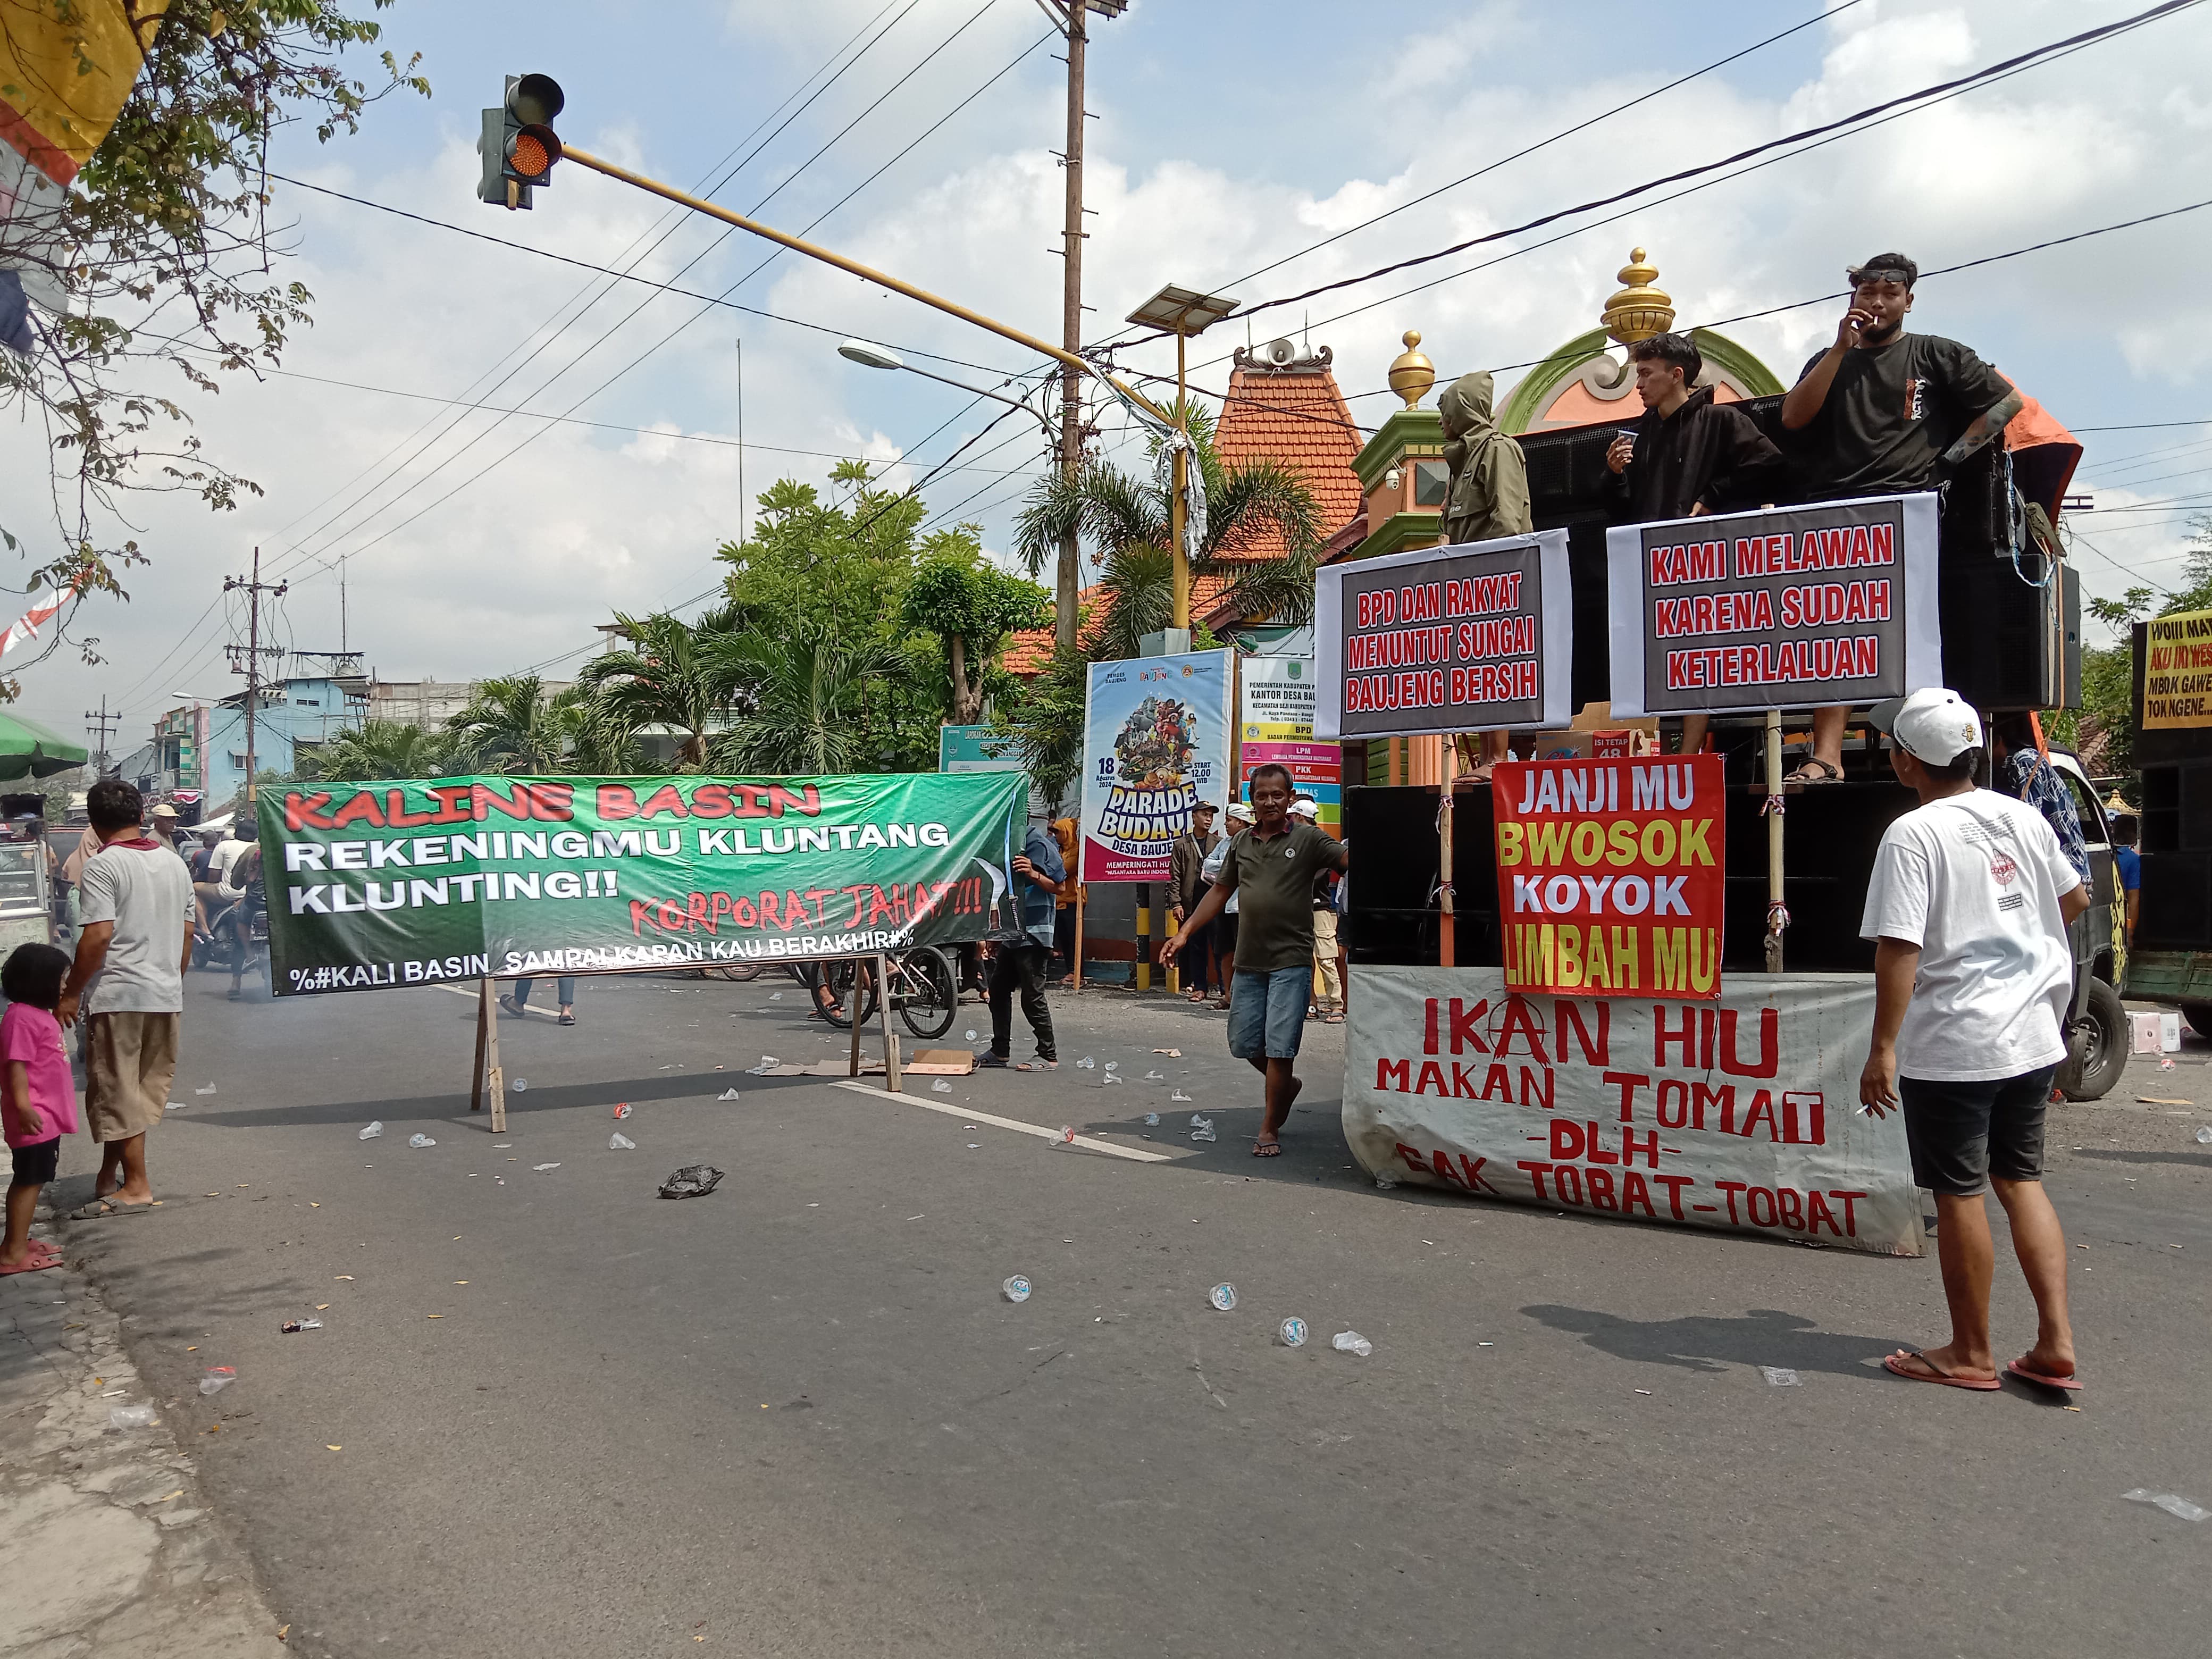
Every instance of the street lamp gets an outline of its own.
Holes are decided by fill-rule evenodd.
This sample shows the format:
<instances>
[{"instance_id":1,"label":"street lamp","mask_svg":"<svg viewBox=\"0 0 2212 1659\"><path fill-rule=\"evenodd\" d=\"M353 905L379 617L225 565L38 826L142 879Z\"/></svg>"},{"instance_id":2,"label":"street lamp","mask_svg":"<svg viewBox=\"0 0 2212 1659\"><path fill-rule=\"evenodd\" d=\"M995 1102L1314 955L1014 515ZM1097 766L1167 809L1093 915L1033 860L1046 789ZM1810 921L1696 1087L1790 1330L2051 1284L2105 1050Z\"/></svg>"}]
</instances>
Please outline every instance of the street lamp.
<instances>
[{"instance_id":1,"label":"street lamp","mask_svg":"<svg viewBox=\"0 0 2212 1659\"><path fill-rule=\"evenodd\" d=\"M1018 410L1037 421L1048 441L1057 441L1057 435L1049 420L1024 401L1006 395L999 392L981 388L910 365L887 348L862 340L848 339L836 348L840 356L859 365L881 370L904 370L967 392L975 396L996 400Z\"/></svg>"},{"instance_id":2,"label":"street lamp","mask_svg":"<svg viewBox=\"0 0 2212 1659\"><path fill-rule=\"evenodd\" d=\"M1170 284L1128 315L1127 322L1174 333L1177 344L1177 400L1175 409L1176 426L1184 437L1171 459L1170 505L1173 581L1173 627L1182 637L1180 648L1188 650L1190 626L1190 570L1185 543L1186 498L1188 465L1186 350L1187 340L1236 310L1234 298L1207 295Z\"/></svg>"}]
</instances>

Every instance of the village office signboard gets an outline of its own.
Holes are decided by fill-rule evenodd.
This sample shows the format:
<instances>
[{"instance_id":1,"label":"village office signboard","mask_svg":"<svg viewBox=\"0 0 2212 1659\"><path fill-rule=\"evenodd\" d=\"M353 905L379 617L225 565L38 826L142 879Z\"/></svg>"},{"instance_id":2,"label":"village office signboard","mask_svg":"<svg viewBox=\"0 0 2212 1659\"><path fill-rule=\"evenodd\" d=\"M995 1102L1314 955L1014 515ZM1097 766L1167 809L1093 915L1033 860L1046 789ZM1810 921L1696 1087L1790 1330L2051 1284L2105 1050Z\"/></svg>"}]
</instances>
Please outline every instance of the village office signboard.
<instances>
[{"instance_id":1,"label":"village office signboard","mask_svg":"<svg viewBox=\"0 0 2212 1659\"><path fill-rule=\"evenodd\" d=\"M1923 1254L1921 1217L1900 1115L1871 1119L1857 1108L1857 1084L1875 1007L1870 975L1748 975L1730 982L1718 1003L1514 995L1498 969L1365 967L1352 1008L1341 1124L1354 1156L1376 1177L1550 1208L1903 1255Z\"/></svg>"},{"instance_id":2,"label":"village office signboard","mask_svg":"<svg viewBox=\"0 0 2212 1659\"><path fill-rule=\"evenodd\" d=\"M769 778L478 777L263 790L258 813L270 927L272 989L288 995L543 973L573 974L730 963L814 960L981 939L1009 890L1011 860L1022 844L1027 781L1019 772Z\"/></svg>"},{"instance_id":3,"label":"village office signboard","mask_svg":"<svg viewBox=\"0 0 2212 1659\"><path fill-rule=\"evenodd\" d=\"M1572 612L1565 530L1437 548L1324 567L1316 580L1315 736L1345 739L1565 726L1571 717Z\"/></svg>"},{"instance_id":4,"label":"village office signboard","mask_svg":"<svg viewBox=\"0 0 2212 1659\"><path fill-rule=\"evenodd\" d=\"M1607 531L1612 709L1617 717L1862 705L1943 683L1937 591L1937 499L1933 493L1861 499L1802 507L1614 527Z\"/></svg>"}]
</instances>

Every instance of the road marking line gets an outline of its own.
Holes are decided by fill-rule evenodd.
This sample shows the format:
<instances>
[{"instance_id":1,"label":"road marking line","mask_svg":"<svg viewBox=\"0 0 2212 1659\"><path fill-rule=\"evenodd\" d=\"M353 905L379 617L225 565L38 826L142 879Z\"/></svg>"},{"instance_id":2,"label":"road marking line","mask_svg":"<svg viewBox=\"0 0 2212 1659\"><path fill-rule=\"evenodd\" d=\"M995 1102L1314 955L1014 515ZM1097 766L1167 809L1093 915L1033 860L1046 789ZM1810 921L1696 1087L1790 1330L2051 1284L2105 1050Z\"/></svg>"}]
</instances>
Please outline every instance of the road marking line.
<instances>
[{"instance_id":1,"label":"road marking line","mask_svg":"<svg viewBox=\"0 0 2212 1659\"><path fill-rule=\"evenodd\" d=\"M969 1121L996 1127L1056 1142L1062 1141L1060 1131L904 1093L894 1096L878 1085L862 1079L829 1079L830 1085L879 1099L895 1100ZM1132 1161L1150 1162L1173 1161L1172 1154L1119 1146L1091 1137L1078 1135L1073 1145Z\"/></svg>"},{"instance_id":2,"label":"road marking line","mask_svg":"<svg viewBox=\"0 0 2212 1659\"><path fill-rule=\"evenodd\" d=\"M474 989L465 989L451 985L442 985L436 988L474 1000L479 1000L480 992ZM522 1010L525 1014L556 1019L557 1024L557 1013L525 1004ZM506 1012L495 1006L495 1015Z\"/></svg>"}]
</instances>

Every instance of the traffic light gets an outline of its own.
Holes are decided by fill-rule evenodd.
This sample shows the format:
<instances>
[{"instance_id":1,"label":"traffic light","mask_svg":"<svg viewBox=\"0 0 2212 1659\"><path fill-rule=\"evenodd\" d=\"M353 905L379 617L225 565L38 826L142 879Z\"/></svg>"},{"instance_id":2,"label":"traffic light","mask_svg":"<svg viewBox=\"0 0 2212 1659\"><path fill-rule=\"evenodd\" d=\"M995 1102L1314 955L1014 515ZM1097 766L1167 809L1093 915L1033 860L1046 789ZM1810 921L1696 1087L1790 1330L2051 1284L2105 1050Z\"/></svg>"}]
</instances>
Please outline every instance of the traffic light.
<instances>
[{"instance_id":1,"label":"traffic light","mask_svg":"<svg viewBox=\"0 0 2212 1659\"><path fill-rule=\"evenodd\" d=\"M483 110L478 148L483 162L478 192L481 200L513 210L532 208L532 187L549 184L551 170L562 155L561 143L550 124L562 110L565 98L557 82L542 73L507 77L503 106Z\"/></svg>"}]
</instances>

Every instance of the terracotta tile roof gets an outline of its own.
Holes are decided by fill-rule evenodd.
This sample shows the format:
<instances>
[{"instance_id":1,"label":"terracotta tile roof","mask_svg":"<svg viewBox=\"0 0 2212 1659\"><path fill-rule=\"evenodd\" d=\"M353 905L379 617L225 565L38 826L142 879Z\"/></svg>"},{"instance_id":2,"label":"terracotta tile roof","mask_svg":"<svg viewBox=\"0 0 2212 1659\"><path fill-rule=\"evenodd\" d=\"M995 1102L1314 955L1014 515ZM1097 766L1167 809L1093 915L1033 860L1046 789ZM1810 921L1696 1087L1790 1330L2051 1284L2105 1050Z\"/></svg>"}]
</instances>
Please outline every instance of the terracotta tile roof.
<instances>
[{"instance_id":1,"label":"terracotta tile roof","mask_svg":"<svg viewBox=\"0 0 2212 1659\"><path fill-rule=\"evenodd\" d=\"M1266 459L1278 461L1302 478L1315 497L1322 535L1331 536L1362 510L1364 495L1352 465L1365 442L1328 368L1279 370L1238 366L1233 371L1215 435L1215 450L1225 468ZM1279 557L1284 550L1279 536L1269 532L1234 550L1237 556Z\"/></svg>"},{"instance_id":2,"label":"terracotta tile roof","mask_svg":"<svg viewBox=\"0 0 2212 1659\"><path fill-rule=\"evenodd\" d=\"M1046 666L1054 649L1055 628L1048 627L1015 631L1001 653L1000 664L1009 674L1020 678L1031 678ZM1192 613L1194 621L1213 627L1218 599L1232 583L1233 577L1219 574L1200 575L1193 581ZM1089 614L1089 625L1095 629L1109 612L1108 591L1100 585L1081 590L1079 602ZM1224 621L1237 620L1233 617L1224 617Z\"/></svg>"}]
</instances>

